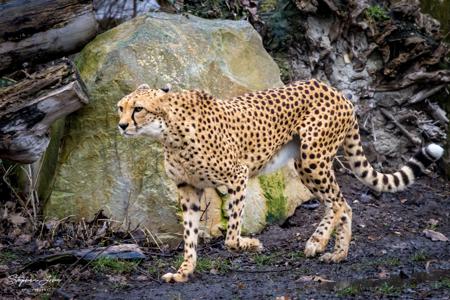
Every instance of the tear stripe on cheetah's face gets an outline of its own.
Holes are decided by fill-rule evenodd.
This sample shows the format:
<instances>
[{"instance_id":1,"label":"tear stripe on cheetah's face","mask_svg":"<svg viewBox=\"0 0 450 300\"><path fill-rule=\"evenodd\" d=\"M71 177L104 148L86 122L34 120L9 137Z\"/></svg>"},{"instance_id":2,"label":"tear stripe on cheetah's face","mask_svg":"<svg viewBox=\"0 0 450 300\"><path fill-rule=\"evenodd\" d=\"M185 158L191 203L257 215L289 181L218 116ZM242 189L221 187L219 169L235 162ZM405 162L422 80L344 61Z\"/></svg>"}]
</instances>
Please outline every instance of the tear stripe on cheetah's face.
<instances>
[{"instance_id":1,"label":"tear stripe on cheetah's face","mask_svg":"<svg viewBox=\"0 0 450 300\"><path fill-rule=\"evenodd\" d=\"M137 136L141 135L150 137L161 141L163 137L164 133L167 128L164 118L163 102L166 91L154 89L150 89L147 85L141 85L138 89L121 99L117 104L120 118L119 123L119 129L120 133L127 137Z\"/></svg>"},{"instance_id":2,"label":"tear stripe on cheetah's face","mask_svg":"<svg viewBox=\"0 0 450 300\"><path fill-rule=\"evenodd\" d=\"M147 87L124 97L119 125L126 132L135 132L159 118L165 124L161 134L154 124L148 128L148 134L158 137L164 146L166 173L177 184L183 215L185 249L183 262L176 274L169 273L162 277L166 281L185 282L195 269L197 257L196 252L198 230L201 213L198 191L208 187L227 186L229 198L226 205L228 220L225 242L228 249L257 251L263 247L258 240L241 237L242 218L248 179L262 172L269 172L282 165L289 157L296 156L294 165L302 182L325 205L324 216L306 244L304 252L307 257L313 257L324 252L333 232L335 232L335 246L332 252L323 254L320 259L326 262L339 262L347 258L351 237L352 210L341 192L332 167L333 160L339 147L343 145L345 156L352 171L365 184L378 191L394 192L402 190L408 186L442 155L442 147L433 144L420 149L408 163L395 173L387 174L376 171L368 161L362 148L358 125L352 103L335 89L316 80L295 82L283 87L254 92L226 100L217 99L207 93L199 91L187 91L163 94L158 90L152 90Z\"/></svg>"}]
</instances>

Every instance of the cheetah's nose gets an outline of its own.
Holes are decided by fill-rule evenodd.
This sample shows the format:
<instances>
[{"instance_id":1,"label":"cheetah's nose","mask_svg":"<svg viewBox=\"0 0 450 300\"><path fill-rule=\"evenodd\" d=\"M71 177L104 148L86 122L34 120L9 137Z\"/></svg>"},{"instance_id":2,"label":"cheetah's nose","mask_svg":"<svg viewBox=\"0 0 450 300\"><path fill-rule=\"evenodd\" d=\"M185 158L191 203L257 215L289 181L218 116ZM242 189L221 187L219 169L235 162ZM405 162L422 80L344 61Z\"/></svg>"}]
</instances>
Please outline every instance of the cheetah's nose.
<instances>
[{"instance_id":1,"label":"cheetah's nose","mask_svg":"<svg viewBox=\"0 0 450 300\"><path fill-rule=\"evenodd\" d=\"M128 127L128 123L119 123L119 127L123 130L124 130Z\"/></svg>"}]
</instances>

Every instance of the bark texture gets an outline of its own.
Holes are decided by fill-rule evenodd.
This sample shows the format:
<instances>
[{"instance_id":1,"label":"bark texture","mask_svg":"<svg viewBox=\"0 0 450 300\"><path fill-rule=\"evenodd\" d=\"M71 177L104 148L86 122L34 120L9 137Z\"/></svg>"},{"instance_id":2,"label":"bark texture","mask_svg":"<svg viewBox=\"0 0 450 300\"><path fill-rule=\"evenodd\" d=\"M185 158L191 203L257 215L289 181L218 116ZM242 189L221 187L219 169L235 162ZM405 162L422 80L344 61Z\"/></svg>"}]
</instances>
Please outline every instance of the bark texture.
<instances>
[{"instance_id":1,"label":"bark texture","mask_svg":"<svg viewBox=\"0 0 450 300\"><path fill-rule=\"evenodd\" d=\"M31 163L39 159L48 146L49 140L49 127L55 120L65 116L81 107L89 101L82 82L78 77L74 66L67 59L58 63L47 66L10 86L0 89L0 158L23 163Z\"/></svg>"}]
</instances>

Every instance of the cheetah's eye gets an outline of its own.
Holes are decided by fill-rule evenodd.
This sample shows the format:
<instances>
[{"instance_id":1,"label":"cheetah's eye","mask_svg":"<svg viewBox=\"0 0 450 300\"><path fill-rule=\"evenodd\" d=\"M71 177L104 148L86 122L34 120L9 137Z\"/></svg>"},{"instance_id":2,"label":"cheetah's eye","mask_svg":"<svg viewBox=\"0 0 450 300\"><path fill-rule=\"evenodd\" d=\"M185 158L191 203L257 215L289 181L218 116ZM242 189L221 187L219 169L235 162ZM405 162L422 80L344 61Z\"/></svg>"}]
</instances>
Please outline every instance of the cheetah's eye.
<instances>
[{"instance_id":1,"label":"cheetah's eye","mask_svg":"<svg viewBox=\"0 0 450 300\"><path fill-rule=\"evenodd\" d=\"M139 112L142 111L143 107L135 107L134 110L135 112Z\"/></svg>"},{"instance_id":2,"label":"cheetah's eye","mask_svg":"<svg viewBox=\"0 0 450 300\"><path fill-rule=\"evenodd\" d=\"M123 107L121 106L119 106L119 111L122 112L123 112Z\"/></svg>"}]
</instances>

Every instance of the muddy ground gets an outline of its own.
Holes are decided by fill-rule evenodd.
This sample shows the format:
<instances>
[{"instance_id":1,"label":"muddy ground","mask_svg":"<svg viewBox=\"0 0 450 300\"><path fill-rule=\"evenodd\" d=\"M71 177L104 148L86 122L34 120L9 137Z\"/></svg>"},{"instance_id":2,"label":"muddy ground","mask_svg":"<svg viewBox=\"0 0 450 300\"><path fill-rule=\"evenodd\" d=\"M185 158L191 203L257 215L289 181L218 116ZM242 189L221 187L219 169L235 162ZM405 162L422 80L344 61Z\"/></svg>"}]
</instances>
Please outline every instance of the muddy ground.
<instances>
[{"instance_id":1,"label":"muddy ground","mask_svg":"<svg viewBox=\"0 0 450 300\"><path fill-rule=\"evenodd\" d=\"M74 267L61 264L49 267L45 270L24 273L23 278L45 278L40 284L29 282L18 283L3 278L0 299L29 297L38 299L53 298L98 299L276 299L307 299L354 298L365 299L398 297L408 299L450 299L450 242L432 241L421 232L425 229L432 229L450 237L450 183L440 178L427 177L422 179L406 191L395 194L375 194L349 175L341 174L339 180L344 193L353 209L353 237L348 260L339 264L325 264L316 259L307 259L302 255L303 246L323 215L323 206L312 211L299 207L294 216L281 226L273 225L257 236L264 243L265 251L259 254L235 254L224 250L223 239L200 245L198 270L189 282L184 284L168 284L160 282L160 276L168 271L173 271L180 260L182 249L174 253L159 253L152 249L146 249L149 259L140 263L110 264L106 262ZM24 250L0 257L3 265L18 265L34 258Z\"/></svg>"}]
</instances>

